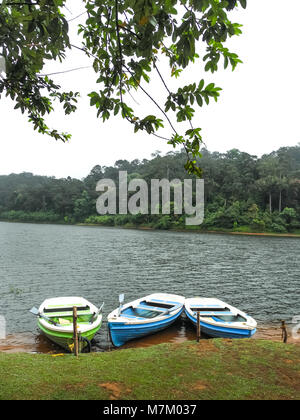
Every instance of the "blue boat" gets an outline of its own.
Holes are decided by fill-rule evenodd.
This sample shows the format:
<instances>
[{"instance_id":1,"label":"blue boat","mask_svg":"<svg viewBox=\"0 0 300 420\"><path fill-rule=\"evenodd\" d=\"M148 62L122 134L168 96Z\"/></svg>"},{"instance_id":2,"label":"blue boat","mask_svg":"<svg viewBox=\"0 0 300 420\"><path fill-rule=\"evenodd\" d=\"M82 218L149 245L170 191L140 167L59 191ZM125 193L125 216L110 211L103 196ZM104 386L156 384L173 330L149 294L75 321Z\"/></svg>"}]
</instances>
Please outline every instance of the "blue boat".
<instances>
[{"instance_id":1,"label":"blue boat","mask_svg":"<svg viewBox=\"0 0 300 420\"><path fill-rule=\"evenodd\" d=\"M183 311L185 297L176 295L163 293L156 293L136 300L119 307L108 315L108 324L111 340L114 346L119 347L126 343L127 341L142 337L150 334L155 333L168 327L179 318Z\"/></svg>"},{"instance_id":2,"label":"blue boat","mask_svg":"<svg viewBox=\"0 0 300 420\"><path fill-rule=\"evenodd\" d=\"M216 338L249 338L256 333L257 322L250 316L228 304L218 299L196 297L194 298L185 299L185 313L188 319L197 327L197 311L200 315L200 325L201 331L208 336Z\"/></svg>"}]
</instances>

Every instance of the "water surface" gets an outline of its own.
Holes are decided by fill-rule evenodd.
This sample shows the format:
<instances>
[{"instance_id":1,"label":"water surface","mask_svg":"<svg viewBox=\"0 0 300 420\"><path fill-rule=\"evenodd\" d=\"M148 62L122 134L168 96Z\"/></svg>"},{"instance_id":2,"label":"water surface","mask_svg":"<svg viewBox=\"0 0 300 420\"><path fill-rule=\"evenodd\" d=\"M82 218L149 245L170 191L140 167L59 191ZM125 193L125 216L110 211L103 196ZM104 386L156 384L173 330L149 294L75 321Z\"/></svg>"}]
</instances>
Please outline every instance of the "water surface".
<instances>
[{"instance_id":1,"label":"water surface","mask_svg":"<svg viewBox=\"0 0 300 420\"><path fill-rule=\"evenodd\" d=\"M8 334L30 332L37 335L36 320L28 311L33 305L38 306L46 298L71 295L84 297L99 306L104 300L104 325L97 337L97 343L108 346L106 315L118 306L118 294L125 293L125 302L156 292L176 293L187 297L198 296L217 297L253 316L262 325L277 325L282 318L290 323L293 316L300 315L299 287L300 283L300 239L294 238L263 237L134 230L114 228L13 223L0 222L0 315L5 315ZM181 336L192 334L191 330L181 322L178 328L173 329L173 340L180 340ZM165 332L168 341L171 332Z\"/></svg>"}]
</instances>

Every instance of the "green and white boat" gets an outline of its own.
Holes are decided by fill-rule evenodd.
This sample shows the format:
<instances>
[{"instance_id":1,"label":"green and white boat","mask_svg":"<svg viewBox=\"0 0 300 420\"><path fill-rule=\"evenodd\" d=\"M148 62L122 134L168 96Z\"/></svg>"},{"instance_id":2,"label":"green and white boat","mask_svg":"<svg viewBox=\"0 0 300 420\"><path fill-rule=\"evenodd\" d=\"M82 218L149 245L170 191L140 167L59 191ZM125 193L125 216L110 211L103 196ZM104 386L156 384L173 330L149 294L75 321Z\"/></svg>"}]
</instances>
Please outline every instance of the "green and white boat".
<instances>
[{"instance_id":1,"label":"green and white boat","mask_svg":"<svg viewBox=\"0 0 300 420\"><path fill-rule=\"evenodd\" d=\"M73 318L73 308L77 307L77 330L79 338L79 351L82 351L87 345L90 349L90 342L101 327L102 323L102 313L103 303L99 309L87 300L81 297L59 297L55 298L47 299L40 305L39 309L32 308L30 312L37 316L37 323L40 330L52 341L68 351L72 351L74 344L73 333L74 335Z\"/></svg>"}]
</instances>

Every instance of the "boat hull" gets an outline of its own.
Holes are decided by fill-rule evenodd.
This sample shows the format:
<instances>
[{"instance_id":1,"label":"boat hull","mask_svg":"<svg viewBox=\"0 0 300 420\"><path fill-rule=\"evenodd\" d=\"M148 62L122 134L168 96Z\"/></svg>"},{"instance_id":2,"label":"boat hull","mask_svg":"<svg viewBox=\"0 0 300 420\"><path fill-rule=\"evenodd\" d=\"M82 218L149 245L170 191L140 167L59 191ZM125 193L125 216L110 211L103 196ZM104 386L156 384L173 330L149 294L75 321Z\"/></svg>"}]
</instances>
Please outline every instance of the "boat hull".
<instances>
[{"instance_id":1,"label":"boat hull","mask_svg":"<svg viewBox=\"0 0 300 420\"><path fill-rule=\"evenodd\" d=\"M64 332L52 331L51 329L47 328L38 321L38 326L42 333L50 340L59 346L66 350L71 351L74 343L73 337L73 333L69 332ZM95 328L80 334L80 336L90 341L94 338L95 335L101 327L102 322ZM87 348L88 342L79 340L79 352L83 351L86 346Z\"/></svg>"},{"instance_id":2,"label":"boat hull","mask_svg":"<svg viewBox=\"0 0 300 420\"><path fill-rule=\"evenodd\" d=\"M75 306L77 309L77 328L79 340L79 352L88 346L90 342L101 327L102 323L102 313L103 303L100 309L82 297L74 296L66 296L46 299L40 306L39 309L34 311L37 316L37 325L41 332L49 339L56 344L68 351L72 351L74 346L73 333L74 328L73 321L73 312Z\"/></svg>"},{"instance_id":3,"label":"boat hull","mask_svg":"<svg viewBox=\"0 0 300 420\"><path fill-rule=\"evenodd\" d=\"M175 322L180 316L183 311L183 307L181 310L174 315L168 318L163 320L145 323L127 324L123 322L108 322L111 340L115 347L119 347L123 345L127 342L134 339L140 338L144 336L156 333L167 328Z\"/></svg>"},{"instance_id":4,"label":"boat hull","mask_svg":"<svg viewBox=\"0 0 300 420\"><path fill-rule=\"evenodd\" d=\"M249 338L255 334L256 329L246 329L232 328L224 326L218 326L210 324L203 322L200 318L200 325L201 331L208 336L214 338L231 338L236 339L245 338ZM185 314L195 327L197 327L197 319L191 316L185 308Z\"/></svg>"}]
</instances>

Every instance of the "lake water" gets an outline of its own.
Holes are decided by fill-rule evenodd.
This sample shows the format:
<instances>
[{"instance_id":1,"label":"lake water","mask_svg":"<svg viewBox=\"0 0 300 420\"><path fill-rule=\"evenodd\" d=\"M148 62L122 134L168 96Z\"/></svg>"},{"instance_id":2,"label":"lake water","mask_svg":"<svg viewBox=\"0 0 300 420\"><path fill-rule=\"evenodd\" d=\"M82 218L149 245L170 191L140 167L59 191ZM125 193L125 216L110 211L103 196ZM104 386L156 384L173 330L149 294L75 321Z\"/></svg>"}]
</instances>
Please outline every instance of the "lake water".
<instances>
[{"instance_id":1,"label":"lake water","mask_svg":"<svg viewBox=\"0 0 300 420\"><path fill-rule=\"evenodd\" d=\"M55 225L47 225L0 222L0 315L5 316L8 334L31 332L37 335L36 319L27 311L33 306L39 306L45 298L72 295L85 297L97 306L104 302L104 324L96 340L104 346L108 344L106 315L118 306L118 295L125 292L125 302L156 292L176 293L188 297L196 296L217 297L253 316L260 325L277 325L282 319L290 323L293 317L300 314L299 288L300 284L300 239L289 238L265 237L135 230L113 228ZM179 325L170 332L178 336L194 334L182 321Z\"/></svg>"}]
</instances>

